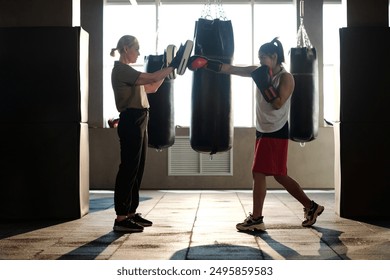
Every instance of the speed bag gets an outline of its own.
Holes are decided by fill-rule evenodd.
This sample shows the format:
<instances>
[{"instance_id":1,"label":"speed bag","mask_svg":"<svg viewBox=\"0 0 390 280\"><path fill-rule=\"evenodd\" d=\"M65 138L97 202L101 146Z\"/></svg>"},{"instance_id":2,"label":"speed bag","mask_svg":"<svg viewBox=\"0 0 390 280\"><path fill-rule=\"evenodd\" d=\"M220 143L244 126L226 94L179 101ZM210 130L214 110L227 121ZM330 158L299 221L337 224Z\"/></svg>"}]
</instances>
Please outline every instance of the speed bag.
<instances>
[{"instance_id":1,"label":"speed bag","mask_svg":"<svg viewBox=\"0 0 390 280\"><path fill-rule=\"evenodd\" d=\"M156 92L147 95L150 106L149 112L148 133L148 146L159 150L170 147L174 144L175 138L174 115L174 86L173 82L174 80L166 78ZM145 58L145 72L151 73L161 69L164 62L164 55L150 55Z\"/></svg>"},{"instance_id":2,"label":"speed bag","mask_svg":"<svg viewBox=\"0 0 390 280\"><path fill-rule=\"evenodd\" d=\"M297 142L308 142L313 140L318 136L319 114L319 103L318 80L318 66L316 58L316 52L315 48L308 48L291 48L290 57L291 58L290 71L294 78L295 82L295 87L291 98L291 102L289 124L290 139Z\"/></svg>"},{"instance_id":3,"label":"speed bag","mask_svg":"<svg viewBox=\"0 0 390 280\"><path fill-rule=\"evenodd\" d=\"M198 152L213 154L230 150L233 145L233 127L231 85L231 79L230 75L223 74L204 69L200 69L193 72L192 88L191 111L190 142L192 149ZM233 31L231 21L212 20L208 20L201 18L196 22L195 31L194 49L195 55L200 55L226 63L231 64L234 52L234 44Z\"/></svg>"}]
</instances>

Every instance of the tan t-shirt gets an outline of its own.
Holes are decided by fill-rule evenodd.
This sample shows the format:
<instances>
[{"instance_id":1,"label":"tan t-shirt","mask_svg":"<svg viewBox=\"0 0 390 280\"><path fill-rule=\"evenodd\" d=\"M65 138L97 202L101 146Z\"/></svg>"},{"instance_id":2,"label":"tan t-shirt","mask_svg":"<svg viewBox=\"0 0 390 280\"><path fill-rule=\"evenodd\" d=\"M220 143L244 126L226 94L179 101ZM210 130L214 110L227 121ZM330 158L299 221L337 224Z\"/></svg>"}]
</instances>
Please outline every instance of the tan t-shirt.
<instances>
[{"instance_id":1,"label":"tan t-shirt","mask_svg":"<svg viewBox=\"0 0 390 280\"><path fill-rule=\"evenodd\" d=\"M112 86L114 93L117 110L121 112L125 111L128 108L133 108L140 109L149 108L149 104L145 90L144 86L134 85L141 73L130 66L119 61L115 61L114 68L113 66L111 77Z\"/></svg>"}]
</instances>

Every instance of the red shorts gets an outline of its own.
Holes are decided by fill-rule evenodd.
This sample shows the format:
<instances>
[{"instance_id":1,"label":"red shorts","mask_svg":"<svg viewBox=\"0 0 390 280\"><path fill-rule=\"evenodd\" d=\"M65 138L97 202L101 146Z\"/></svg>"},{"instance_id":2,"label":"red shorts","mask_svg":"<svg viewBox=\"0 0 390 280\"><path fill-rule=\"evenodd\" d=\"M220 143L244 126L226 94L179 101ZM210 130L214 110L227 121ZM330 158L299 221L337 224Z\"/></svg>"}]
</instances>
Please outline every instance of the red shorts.
<instances>
[{"instance_id":1,"label":"red shorts","mask_svg":"<svg viewBox=\"0 0 390 280\"><path fill-rule=\"evenodd\" d=\"M252 172L257 173L262 173L268 176L283 175L287 175L287 163L288 143L289 139L277 138L261 137L256 140L254 158L252 169Z\"/></svg>"}]
</instances>

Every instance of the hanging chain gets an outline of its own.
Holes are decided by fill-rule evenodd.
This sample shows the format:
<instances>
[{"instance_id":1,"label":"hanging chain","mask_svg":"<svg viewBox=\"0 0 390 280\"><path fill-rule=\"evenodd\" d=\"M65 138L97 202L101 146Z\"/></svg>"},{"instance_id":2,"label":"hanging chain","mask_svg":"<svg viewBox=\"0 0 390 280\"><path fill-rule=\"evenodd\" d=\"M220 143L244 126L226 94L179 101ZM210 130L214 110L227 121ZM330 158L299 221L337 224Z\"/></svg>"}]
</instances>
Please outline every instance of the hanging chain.
<instances>
[{"instance_id":1,"label":"hanging chain","mask_svg":"<svg viewBox=\"0 0 390 280\"><path fill-rule=\"evenodd\" d=\"M227 18L225 14L225 12L222 5L222 0L215 0L216 9L217 7L218 9L218 16L220 17L215 17L220 19L223 20L227 20Z\"/></svg>"},{"instance_id":2,"label":"hanging chain","mask_svg":"<svg viewBox=\"0 0 390 280\"><path fill-rule=\"evenodd\" d=\"M303 22L304 14L304 1L302 0L300 2L300 24L297 35L297 47L303 48L305 47L310 49L313 47L311 43L307 33L304 26Z\"/></svg>"},{"instance_id":3,"label":"hanging chain","mask_svg":"<svg viewBox=\"0 0 390 280\"><path fill-rule=\"evenodd\" d=\"M205 4L202 11L201 16L201 18L210 19L212 19L211 12L211 5L210 0L208 0Z\"/></svg>"},{"instance_id":4,"label":"hanging chain","mask_svg":"<svg viewBox=\"0 0 390 280\"><path fill-rule=\"evenodd\" d=\"M201 14L201 18L210 19L214 19L227 20L227 18L224 11L221 0L217 0L211 1L212 0L207 0L207 1L205 4ZM214 17L213 14L213 10L214 12Z\"/></svg>"}]
</instances>

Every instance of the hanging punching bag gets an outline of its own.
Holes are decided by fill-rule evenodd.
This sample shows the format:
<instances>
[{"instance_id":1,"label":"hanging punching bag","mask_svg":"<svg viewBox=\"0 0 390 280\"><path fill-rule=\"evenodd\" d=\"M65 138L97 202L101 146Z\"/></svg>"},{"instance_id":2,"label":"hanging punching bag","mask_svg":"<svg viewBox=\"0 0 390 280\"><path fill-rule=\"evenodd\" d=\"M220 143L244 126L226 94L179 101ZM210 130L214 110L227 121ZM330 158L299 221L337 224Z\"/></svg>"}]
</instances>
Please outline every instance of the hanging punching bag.
<instances>
[{"instance_id":1,"label":"hanging punching bag","mask_svg":"<svg viewBox=\"0 0 390 280\"><path fill-rule=\"evenodd\" d=\"M190 133L190 141L192 149L196 151L213 154L230 150L233 144L233 124L231 94L231 82L230 75L223 74L203 69L200 69L193 72L192 90L192 109ZM234 44L233 31L231 21L227 20L226 21L217 19L211 20L201 18L196 22L195 29L194 51L195 55L200 55L226 63L231 64L234 52Z\"/></svg>"},{"instance_id":2,"label":"hanging punching bag","mask_svg":"<svg viewBox=\"0 0 390 280\"><path fill-rule=\"evenodd\" d=\"M314 140L318 136L319 114L318 68L316 50L312 45L306 31L303 23L304 11L304 1L300 0L300 24L297 36L297 48L291 48L290 55L290 71L294 78L295 82L295 87L291 99L289 126L290 139L297 142L306 142Z\"/></svg>"},{"instance_id":3,"label":"hanging punching bag","mask_svg":"<svg viewBox=\"0 0 390 280\"><path fill-rule=\"evenodd\" d=\"M295 87L291 99L290 116L289 123L290 139L297 142L306 142L314 140L318 134L319 112L319 104L318 81L317 67L316 52L315 48L292 48L290 54L291 62L290 69L295 81Z\"/></svg>"},{"instance_id":4,"label":"hanging punching bag","mask_svg":"<svg viewBox=\"0 0 390 280\"><path fill-rule=\"evenodd\" d=\"M175 138L174 115L174 94L173 79L166 78L156 93L148 94L148 100L150 105L148 129L148 146L159 150L170 147L174 144ZM151 73L161 69L164 63L164 55L150 55L145 58L145 72Z\"/></svg>"}]
</instances>

